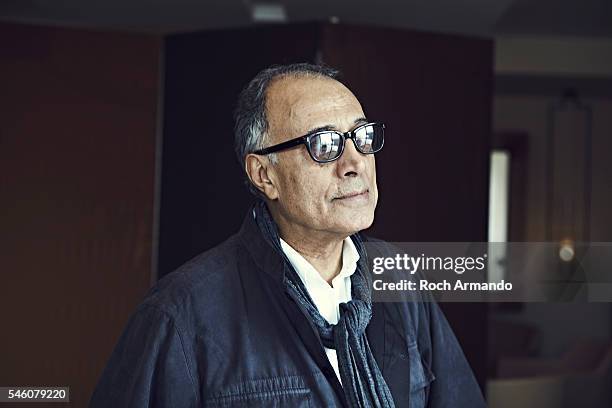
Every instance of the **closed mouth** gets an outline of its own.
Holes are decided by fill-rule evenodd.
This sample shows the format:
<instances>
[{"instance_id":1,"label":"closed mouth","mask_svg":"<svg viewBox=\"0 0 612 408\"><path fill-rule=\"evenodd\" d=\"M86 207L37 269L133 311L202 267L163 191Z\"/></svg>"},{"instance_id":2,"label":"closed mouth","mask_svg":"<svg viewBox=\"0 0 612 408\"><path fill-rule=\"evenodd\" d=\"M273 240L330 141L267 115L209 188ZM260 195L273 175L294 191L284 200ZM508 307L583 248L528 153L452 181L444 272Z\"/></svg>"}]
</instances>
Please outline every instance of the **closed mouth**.
<instances>
[{"instance_id":1,"label":"closed mouth","mask_svg":"<svg viewBox=\"0 0 612 408\"><path fill-rule=\"evenodd\" d=\"M347 199L356 197L364 195L366 195L369 191L368 189L364 189L366 190L358 191L354 192L343 195L343 196L337 197L334 199Z\"/></svg>"}]
</instances>

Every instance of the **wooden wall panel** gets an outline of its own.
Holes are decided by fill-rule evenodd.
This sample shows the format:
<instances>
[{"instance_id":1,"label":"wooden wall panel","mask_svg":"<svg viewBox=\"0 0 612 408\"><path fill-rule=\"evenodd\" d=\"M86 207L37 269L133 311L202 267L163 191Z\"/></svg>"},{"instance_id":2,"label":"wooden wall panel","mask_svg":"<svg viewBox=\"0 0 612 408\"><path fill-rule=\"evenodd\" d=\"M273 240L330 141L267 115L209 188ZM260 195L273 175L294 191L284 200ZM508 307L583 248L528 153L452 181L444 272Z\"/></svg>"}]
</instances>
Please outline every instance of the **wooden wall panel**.
<instances>
[{"instance_id":1,"label":"wooden wall panel","mask_svg":"<svg viewBox=\"0 0 612 408\"><path fill-rule=\"evenodd\" d=\"M152 248L157 101L160 39L148 36L2 24L0 30L0 319L0 385L43 385L70 386L74 407L86 406L94 386L127 319L150 285Z\"/></svg>"}]
</instances>

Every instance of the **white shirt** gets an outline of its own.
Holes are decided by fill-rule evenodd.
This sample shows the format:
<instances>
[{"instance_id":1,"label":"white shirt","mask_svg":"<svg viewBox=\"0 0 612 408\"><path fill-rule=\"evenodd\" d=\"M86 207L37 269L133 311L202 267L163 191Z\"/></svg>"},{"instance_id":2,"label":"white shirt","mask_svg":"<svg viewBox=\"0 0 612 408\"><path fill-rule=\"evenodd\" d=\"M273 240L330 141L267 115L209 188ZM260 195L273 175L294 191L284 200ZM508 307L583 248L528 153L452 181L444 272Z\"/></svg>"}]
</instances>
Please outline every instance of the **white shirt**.
<instances>
[{"instance_id":1,"label":"white shirt","mask_svg":"<svg viewBox=\"0 0 612 408\"><path fill-rule=\"evenodd\" d=\"M313 301L319 312L330 324L336 324L339 319L339 304L351 301L351 283L350 276L355 273L359 255L350 237L348 237L343 241L342 258L342 267L337 276L332 279L331 286L326 282L315 268L300 254L281 238L280 241L282 249L296 271ZM341 383L336 350L325 348L325 352L338 378Z\"/></svg>"}]
</instances>

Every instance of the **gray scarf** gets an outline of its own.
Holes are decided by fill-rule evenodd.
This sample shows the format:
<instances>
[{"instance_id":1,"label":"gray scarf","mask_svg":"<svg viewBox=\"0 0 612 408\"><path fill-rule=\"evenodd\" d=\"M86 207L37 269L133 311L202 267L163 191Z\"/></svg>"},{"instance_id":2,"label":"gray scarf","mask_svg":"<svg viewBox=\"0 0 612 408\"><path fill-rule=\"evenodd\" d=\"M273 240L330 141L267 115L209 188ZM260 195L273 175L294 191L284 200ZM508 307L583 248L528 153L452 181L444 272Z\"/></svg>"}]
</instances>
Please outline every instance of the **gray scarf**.
<instances>
[{"instance_id":1,"label":"gray scarf","mask_svg":"<svg viewBox=\"0 0 612 408\"><path fill-rule=\"evenodd\" d=\"M307 311L310 319L317 328L324 347L336 349L340 375L346 399L351 407L361 408L380 407L394 407L394 402L390 391L383 377L372 353L365 332L372 314L371 295L371 280L368 272L366 254L362 239L357 233L351 237L360 256L356 272L351 276L352 300L347 303L340 304L340 319L336 325L330 324L322 317L307 291L302 281L282 251L277 228L264 202L260 200L254 206L256 222L267 242L285 259L284 266L285 271L284 276L285 290L297 304Z\"/></svg>"}]
</instances>

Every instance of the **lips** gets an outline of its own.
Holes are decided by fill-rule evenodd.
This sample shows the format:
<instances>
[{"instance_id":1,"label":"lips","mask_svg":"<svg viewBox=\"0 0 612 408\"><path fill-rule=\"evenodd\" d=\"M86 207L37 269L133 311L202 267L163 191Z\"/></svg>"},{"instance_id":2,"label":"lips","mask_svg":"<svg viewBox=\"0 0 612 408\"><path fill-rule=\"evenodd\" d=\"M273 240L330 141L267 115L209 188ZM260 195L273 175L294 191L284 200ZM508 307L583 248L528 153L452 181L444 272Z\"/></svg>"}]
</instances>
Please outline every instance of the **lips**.
<instances>
[{"instance_id":1,"label":"lips","mask_svg":"<svg viewBox=\"0 0 612 408\"><path fill-rule=\"evenodd\" d=\"M368 189L364 189L364 190L352 192L350 193L344 194L341 196L335 198L335 199L340 200L354 198L366 195L369 191Z\"/></svg>"}]
</instances>

